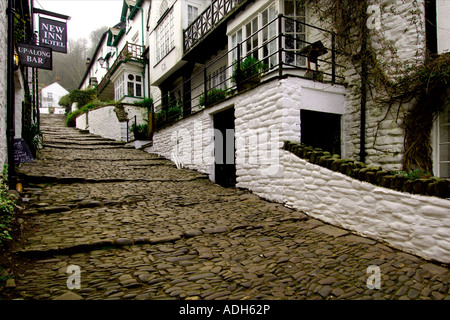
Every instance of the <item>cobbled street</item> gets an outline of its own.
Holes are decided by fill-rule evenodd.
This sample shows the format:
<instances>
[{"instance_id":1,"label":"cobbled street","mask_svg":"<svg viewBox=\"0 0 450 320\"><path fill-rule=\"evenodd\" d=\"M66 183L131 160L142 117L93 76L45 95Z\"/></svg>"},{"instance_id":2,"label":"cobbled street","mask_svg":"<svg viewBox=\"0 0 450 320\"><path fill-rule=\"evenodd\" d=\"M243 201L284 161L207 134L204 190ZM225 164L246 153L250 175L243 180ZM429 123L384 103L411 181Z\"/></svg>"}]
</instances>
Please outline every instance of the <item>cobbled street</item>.
<instances>
[{"instance_id":1,"label":"cobbled street","mask_svg":"<svg viewBox=\"0 0 450 320\"><path fill-rule=\"evenodd\" d=\"M25 211L23 219L33 230L21 248L15 248L15 253L31 267L15 276L16 287L10 290L13 298L39 300L66 299L130 299L141 300L172 299L207 300L220 299L272 299L295 300L328 299L449 299L449 270L447 266L431 262L311 218L307 214L265 201L245 190L219 187L201 173L185 169L179 169L170 161L123 144L64 127L64 117L41 115L41 126L44 136L44 147L36 161L20 166L20 176L24 184ZM68 290L67 266L79 266L81 289ZM381 282L379 288L368 289L369 266L379 266Z\"/></svg>"}]
</instances>

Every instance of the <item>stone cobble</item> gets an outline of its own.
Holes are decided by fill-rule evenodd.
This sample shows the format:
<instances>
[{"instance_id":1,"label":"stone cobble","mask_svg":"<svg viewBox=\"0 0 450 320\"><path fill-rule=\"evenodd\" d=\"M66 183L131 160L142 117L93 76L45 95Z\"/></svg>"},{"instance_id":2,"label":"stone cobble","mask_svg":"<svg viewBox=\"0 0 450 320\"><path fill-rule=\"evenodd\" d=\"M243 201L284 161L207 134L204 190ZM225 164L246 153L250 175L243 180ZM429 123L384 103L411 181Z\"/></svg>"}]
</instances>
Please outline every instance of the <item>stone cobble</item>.
<instances>
[{"instance_id":1,"label":"stone cobble","mask_svg":"<svg viewBox=\"0 0 450 320\"><path fill-rule=\"evenodd\" d=\"M431 262L311 218L307 214L265 201L244 190L219 187L197 172L177 168L165 159L65 127L61 118L42 115L42 125L46 146L37 160L19 168L26 185L23 196L26 203L24 218L34 231L17 253L31 268L17 275L13 295L20 299L47 300L67 297L69 291L86 300L108 299L133 300L166 300L175 299L198 300L276 299L291 300L339 299L436 300L449 299L449 266ZM69 290L67 267L73 265L80 266L81 288ZM367 269L376 265L380 272L380 288L370 286L368 281L372 274Z\"/></svg>"}]
</instances>

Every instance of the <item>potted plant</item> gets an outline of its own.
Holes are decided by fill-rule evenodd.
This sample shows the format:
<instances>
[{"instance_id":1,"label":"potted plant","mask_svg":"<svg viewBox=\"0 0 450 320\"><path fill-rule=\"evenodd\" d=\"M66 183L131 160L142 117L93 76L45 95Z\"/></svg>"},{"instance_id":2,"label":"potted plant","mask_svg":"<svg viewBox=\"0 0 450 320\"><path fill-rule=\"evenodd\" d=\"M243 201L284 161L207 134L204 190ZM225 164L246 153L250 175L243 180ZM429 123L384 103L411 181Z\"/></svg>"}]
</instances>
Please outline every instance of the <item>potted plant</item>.
<instances>
[{"instance_id":1,"label":"potted plant","mask_svg":"<svg viewBox=\"0 0 450 320\"><path fill-rule=\"evenodd\" d=\"M221 101L225 99L227 95L227 91L223 89L217 88L213 88L207 92L206 97L206 102L205 99L205 94L202 94L199 98L199 105L205 107L206 105L210 105Z\"/></svg>"},{"instance_id":2,"label":"potted plant","mask_svg":"<svg viewBox=\"0 0 450 320\"><path fill-rule=\"evenodd\" d=\"M246 89L255 85L259 83L261 79L262 72L266 69L266 65L258 59L251 55L245 59L241 62L240 67L238 73L237 63L233 72L232 81L237 84L241 85L241 89Z\"/></svg>"},{"instance_id":3,"label":"potted plant","mask_svg":"<svg viewBox=\"0 0 450 320\"><path fill-rule=\"evenodd\" d=\"M148 133L149 127L148 129L148 124L137 124L139 125L132 124L130 130L130 131L134 133L134 136L135 140L147 140L148 138Z\"/></svg>"}]
</instances>

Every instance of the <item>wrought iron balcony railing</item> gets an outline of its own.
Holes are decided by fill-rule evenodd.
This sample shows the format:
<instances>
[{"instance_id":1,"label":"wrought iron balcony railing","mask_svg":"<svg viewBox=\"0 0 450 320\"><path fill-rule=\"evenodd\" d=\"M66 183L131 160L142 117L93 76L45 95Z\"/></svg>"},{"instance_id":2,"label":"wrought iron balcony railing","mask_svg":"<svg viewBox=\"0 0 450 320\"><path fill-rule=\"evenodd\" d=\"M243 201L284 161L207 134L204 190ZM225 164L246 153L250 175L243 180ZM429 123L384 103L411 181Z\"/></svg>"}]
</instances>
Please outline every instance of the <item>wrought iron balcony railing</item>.
<instances>
[{"instance_id":1,"label":"wrought iron balcony railing","mask_svg":"<svg viewBox=\"0 0 450 320\"><path fill-rule=\"evenodd\" d=\"M345 68L337 62L340 54L336 49L336 34L326 30L286 16L280 15L227 51L217 57L206 65L192 73L191 77L178 86L169 91L163 92L160 99L154 101L154 110L156 114L156 128L160 129L235 95L250 89L264 82L288 76L297 77L332 84L343 84ZM255 47L248 46L249 41L256 38L265 39ZM227 60L226 66L222 64L226 56ZM307 38L305 34L312 35ZM294 30L304 30L299 32Z\"/></svg>"},{"instance_id":2,"label":"wrought iron balcony railing","mask_svg":"<svg viewBox=\"0 0 450 320\"><path fill-rule=\"evenodd\" d=\"M144 62L143 52L144 54L144 47L136 44L127 42L118 55L116 59L112 65L108 70L107 74L103 78L97 88L98 93L101 93L108 83L112 74L114 73L120 63L131 61Z\"/></svg>"},{"instance_id":3,"label":"wrought iron balcony railing","mask_svg":"<svg viewBox=\"0 0 450 320\"><path fill-rule=\"evenodd\" d=\"M208 33L212 30L232 12L249 0L214 0L209 7L202 12L184 31L184 50L185 54L188 51Z\"/></svg>"}]
</instances>

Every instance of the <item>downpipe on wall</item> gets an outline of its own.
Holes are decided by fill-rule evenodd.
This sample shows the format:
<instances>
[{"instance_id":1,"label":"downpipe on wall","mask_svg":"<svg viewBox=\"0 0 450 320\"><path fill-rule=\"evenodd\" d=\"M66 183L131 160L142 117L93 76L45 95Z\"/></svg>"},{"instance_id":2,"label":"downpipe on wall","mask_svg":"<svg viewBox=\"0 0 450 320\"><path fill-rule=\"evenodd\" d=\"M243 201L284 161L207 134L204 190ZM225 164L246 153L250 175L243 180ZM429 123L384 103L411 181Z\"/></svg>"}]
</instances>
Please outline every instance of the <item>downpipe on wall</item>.
<instances>
[{"instance_id":1,"label":"downpipe on wall","mask_svg":"<svg viewBox=\"0 0 450 320\"><path fill-rule=\"evenodd\" d=\"M362 34L363 34L361 46L361 85L360 92L361 96L360 123L360 162L365 163L366 159L366 148L365 144L366 138L366 116L367 94L367 80L368 74L367 53L368 29L366 24L364 23L362 27ZM365 7L366 16L364 20L366 22L368 18L367 13L367 1Z\"/></svg>"},{"instance_id":2,"label":"downpipe on wall","mask_svg":"<svg viewBox=\"0 0 450 320\"><path fill-rule=\"evenodd\" d=\"M10 190L15 190L17 179L15 167L14 152L15 122L15 94L14 71L14 9L13 0L9 0L7 12L8 16L8 38L7 51L8 49L7 58L7 132L6 130L7 138L8 160L8 182Z\"/></svg>"}]
</instances>

